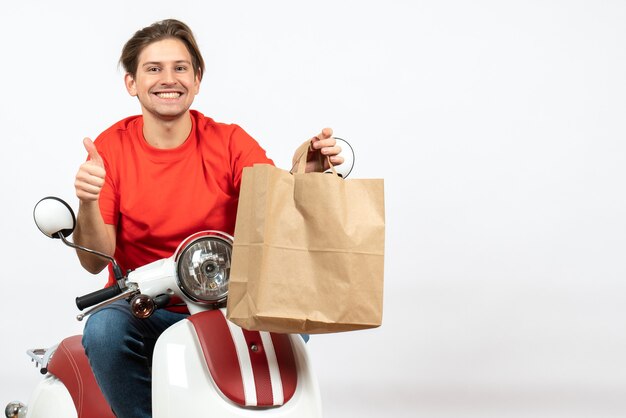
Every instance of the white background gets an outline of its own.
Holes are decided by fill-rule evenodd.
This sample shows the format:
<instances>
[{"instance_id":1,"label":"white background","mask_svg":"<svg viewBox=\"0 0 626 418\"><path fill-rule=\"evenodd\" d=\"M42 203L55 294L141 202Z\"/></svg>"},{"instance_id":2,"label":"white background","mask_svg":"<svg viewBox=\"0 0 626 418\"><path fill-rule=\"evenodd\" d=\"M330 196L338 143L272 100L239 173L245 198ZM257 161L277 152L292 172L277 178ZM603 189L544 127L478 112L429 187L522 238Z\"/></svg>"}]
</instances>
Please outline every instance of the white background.
<instances>
[{"instance_id":1,"label":"white background","mask_svg":"<svg viewBox=\"0 0 626 418\"><path fill-rule=\"evenodd\" d=\"M80 140L95 136L118 119L140 112L137 102L126 94L117 62L122 45L136 30L162 18L176 17L191 25L209 65L194 107L217 120L240 124L262 144L278 165L286 167L296 146L328 125L352 143L358 155L353 176L385 178L387 217L384 326L374 330L314 337L309 345L320 383L327 417L622 417L626 415L626 195L623 188L626 177L626 1L325 1L125 1L87 2L19 0L4 5L1 14L0 187L2 198L2 300L0 320L0 403L27 398L40 377L23 352L28 348L52 345L66 335L80 332L82 324L75 322L74 297L103 286L105 279L82 272L72 251L40 234L32 221L32 207L43 195L58 195L77 207L73 189L73 175L86 156Z\"/></svg>"}]
</instances>

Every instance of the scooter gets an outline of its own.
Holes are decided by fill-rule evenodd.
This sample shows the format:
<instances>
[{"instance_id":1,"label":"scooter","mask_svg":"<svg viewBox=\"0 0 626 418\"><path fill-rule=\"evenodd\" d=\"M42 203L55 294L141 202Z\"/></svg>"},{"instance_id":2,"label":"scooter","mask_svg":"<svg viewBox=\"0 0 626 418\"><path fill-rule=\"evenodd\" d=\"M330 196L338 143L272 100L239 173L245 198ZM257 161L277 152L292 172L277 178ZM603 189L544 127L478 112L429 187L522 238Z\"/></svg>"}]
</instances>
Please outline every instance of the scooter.
<instances>
[{"instance_id":1,"label":"scooter","mask_svg":"<svg viewBox=\"0 0 626 418\"><path fill-rule=\"evenodd\" d=\"M131 311L137 318L148 318L155 310L166 307L172 298L180 298L187 306L190 316L167 329L158 339L153 352L152 369L152 409L154 418L189 417L229 418L233 417L314 418L323 416L319 389L302 336L244 330L226 319L225 314L233 237L220 231L203 231L192 235L182 242L172 256L124 273L112 257L75 244L68 240L76 225L76 217L68 203L54 197L47 197L36 204L34 211L35 224L47 237L59 239L67 246L103 257L110 262L116 279L115 285L76 298L76 305L81 312L77 317L78 321L118 300L128 300ZM6 418L115 418L96 382L83 349L80 335L74 335L49 348L27 350L28 355L44 376L31 395L28 406L20 402L10 402L5 409ZM334 168L333 172L345 179L354 167L354 150L346 140L335 138L343 151L344 163Z\"/></svg>"},{"instance_id":2,"label":"scooter","mask_svg":"<svg viewBox=\"0 0 626 418\"><path fill-rule=\"evenodd\" d=\"M202 231L185 239L171 257L156 261L124 274L113 258L73 243L67 239L75 228L76 218L70 206L59 198L47 197L38 202L34 210L34 218L39 229L48 237L60 239L68 246L104 257L112 264L116 280L116 285L76 298L76 305L82 311L77 317L78 321L117 300L130 300L129 308L136 317L147 318L157 309L164 308L173 297L183 299L191 315L167 329L158 339L153 354L152 371L153 417L158 418L181 417L288 417L309 418L322 417L319 387L313 372L303 338L299 335L289 335L244 330L226 319L225 312L233 237L220 231ZM45 349L28 350L28 354L44 376L33 392L27 406L19 402L11 402L5 407L6 418L115 418L95 380L82 347L80 334L65 339L55 346Z\"/></svg>"}]
</instances>

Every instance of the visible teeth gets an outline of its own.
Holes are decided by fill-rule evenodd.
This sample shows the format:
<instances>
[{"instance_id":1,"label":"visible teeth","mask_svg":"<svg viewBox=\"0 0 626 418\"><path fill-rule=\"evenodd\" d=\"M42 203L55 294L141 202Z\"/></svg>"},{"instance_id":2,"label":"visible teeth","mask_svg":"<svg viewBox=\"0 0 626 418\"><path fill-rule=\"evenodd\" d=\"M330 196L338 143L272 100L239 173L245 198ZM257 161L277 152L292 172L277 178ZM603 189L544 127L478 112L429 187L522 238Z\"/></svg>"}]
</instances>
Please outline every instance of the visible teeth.
<instances>
[{"instance_id":1,"label":"visible teeth","mask_svg":"<svg viewBox=\"0 0 626 418\"><path fill-rule=\"evenodd\" d=\"M168 92L164 93L157 93L157 96L164 99L172 99L180 97L181 94L176 92Z\"/></svg>"}]
</instances>

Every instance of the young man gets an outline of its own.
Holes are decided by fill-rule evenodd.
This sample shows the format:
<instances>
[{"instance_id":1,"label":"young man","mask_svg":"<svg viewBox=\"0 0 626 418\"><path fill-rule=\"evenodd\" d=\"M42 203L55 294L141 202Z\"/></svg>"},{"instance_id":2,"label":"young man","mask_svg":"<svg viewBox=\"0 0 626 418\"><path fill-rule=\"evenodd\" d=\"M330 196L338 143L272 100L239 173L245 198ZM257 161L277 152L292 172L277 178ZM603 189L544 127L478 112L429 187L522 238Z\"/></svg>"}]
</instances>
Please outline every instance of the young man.
<instances>
[{"instance_id":1,"label":"young man","mask_svg":"<svg viewBox=\"0 0 626 418\"><path fill-rule=\"evenodd\" d=\"M83 141L89 159L81 165L75 179L76 194L80 202L74 239L76 243L114 256L123 270L132 269L172 254L183 239L195 232L210 229L233 233L243 167L259 163L272 163L258 143L238 126L219 123L190 108L199 89L204 70L204 62L191 31L184 23L174 20L164 20L140 30L124 45L120 61L126 72L125 85L130 95L138 98L143 114L124 119L103 132L94 142L87 138ZM126 302L121 301L93 314L85 325L83 344L98 383L116 415L125 418L151 417L151 354L155 341L164 330L187 315L185 307L174 305L158 311L147 320L138 320L131 315ZM326 128L311 140L307 172L315 169L320 152L337 165L343 162L330 129ZM88 253L77 252L81 263L91 273L99 273L108 262ZM109 285L115 280L110 274Z\"/></svg>"}]
</instances>

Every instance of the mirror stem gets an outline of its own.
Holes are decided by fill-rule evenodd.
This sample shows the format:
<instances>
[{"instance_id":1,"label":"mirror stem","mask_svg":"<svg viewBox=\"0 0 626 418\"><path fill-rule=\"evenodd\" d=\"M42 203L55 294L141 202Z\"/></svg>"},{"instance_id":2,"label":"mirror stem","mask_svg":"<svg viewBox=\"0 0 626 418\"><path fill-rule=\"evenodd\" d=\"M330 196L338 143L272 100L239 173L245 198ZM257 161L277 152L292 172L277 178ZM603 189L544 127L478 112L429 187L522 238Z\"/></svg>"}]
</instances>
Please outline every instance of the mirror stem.
<instances>
[{"instance_id":1,"label":"mirror stem","mask_svg":"<svg viewBox=\"0 0 626 418\"><path fill-rule=\"evenodd\" d=\"M116 280L120 280L124 277L122 273L121 269L117 263L114 258L108 255L76 244L67 240L61 232L57 232L56 237L60 238L64 244L72 248L87 252L98 256L106 259L111 262L113 269L114 275Z\"/></svg>"}]
</instances>

